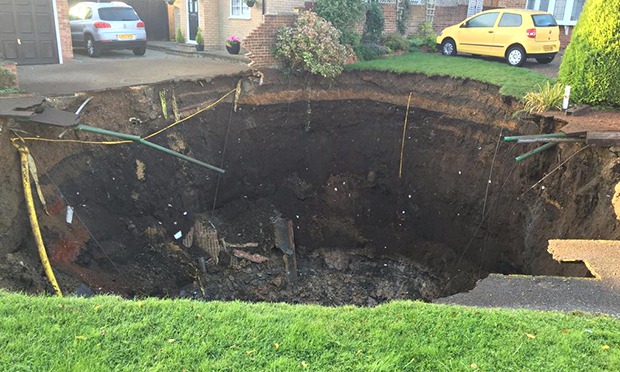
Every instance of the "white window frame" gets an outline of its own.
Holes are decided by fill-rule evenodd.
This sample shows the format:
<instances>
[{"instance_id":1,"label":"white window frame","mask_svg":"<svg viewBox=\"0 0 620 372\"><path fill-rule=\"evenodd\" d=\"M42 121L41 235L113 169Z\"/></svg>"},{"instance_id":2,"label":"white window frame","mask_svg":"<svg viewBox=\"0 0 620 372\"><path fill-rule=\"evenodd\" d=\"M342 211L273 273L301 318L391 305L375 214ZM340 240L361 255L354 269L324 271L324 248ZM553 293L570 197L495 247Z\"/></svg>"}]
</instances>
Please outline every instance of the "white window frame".
<instances>
[{"instance_id":1,"label":"white window frame","mask_svg":"<svg viewBox=\"0 0 620 372\"><path fill-rule=\"evenodd\" d=\"M246 0L230 0L230 17L228 18L235 19L251 19L251 8L246 5ZM239 5L240 4L241 5L240 12L242 13L238 14L233 14L233 8Z\"/></svg>"},{"instance_id":2,"label":"white window frame","mask_svg":"<svg viewBox=\"0 0 620 372\"><path fill-rule=\"evenodd\" d=\"M564 15L564 19L556 19L559 25L570 26L574 26L578 20L571 20L572 12L575 0L567 0L566 2ZM549 0L549 8L548 12L553 14L555 9L556 0ZM533 0L533 9L539 9L541 0Z\"/></svg>"}]
</instances>

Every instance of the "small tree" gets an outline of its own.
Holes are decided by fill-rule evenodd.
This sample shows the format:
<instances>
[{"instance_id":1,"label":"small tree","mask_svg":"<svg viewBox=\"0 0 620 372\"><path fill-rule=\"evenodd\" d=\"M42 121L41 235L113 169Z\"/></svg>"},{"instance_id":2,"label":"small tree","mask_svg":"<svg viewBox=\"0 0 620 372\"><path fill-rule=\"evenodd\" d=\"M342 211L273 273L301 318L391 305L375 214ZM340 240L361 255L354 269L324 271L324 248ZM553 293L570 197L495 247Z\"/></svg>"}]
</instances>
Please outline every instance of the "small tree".
<instances>
[{"instance_id":1,"label":"small tree","mask_svg":"<svg viewBox=\"0 0 620 372\"><path fill-rule=\"evenodd\" d=\"M199 27L196 34L195 40L198 45L204 45L204 37L203 37L201 28Z\"/></svg>"},{"instance_id":2,"label":"small tree","mask_svg":"<svg viewBox=\"0 0 620 372\"><path fill-rule=\"evenodd\" d=\"M176 35L176 41L179 43L184 43L184 37L180 28L180 26L177 30Z\"/></svg>"},{"instance_id":3,"label":"small tree","mask_svg":"<svg viewBox=\"0 0 620 372\"><path fill-rule=\"evenodd\" d=\"M378 42L381 38L384 30L385 24L384 16L376 0L373 0L368 4L368 8L366 12L366 19L364 29L363 38L363 42Z\"/></svg>"},{"instance_id":4,"label":"small tree","mask_svg":"<svg viewBox=\"0 0 620 372\"><path fill-rule=\"evenodd\" d=\"M620 0L588 0L585 4L572 36L571 41L565 52L559 72L559 78L566 85L572 85L571 96L574 101L593 104L608 104L620 107L620 16Z\"/></svg>"},{"instance_id":5,"label":"small tree","mask_svg":"<svg viewBox=\"0 0 620 372\"><path fill-rule=\"evenodd\" d=\"M355 30L356 25L361 21L366 10L366 5L364 0L316 0L316 13L321 17L330 22L337 29L341 32L340 43L356 48L360 43L361 36Z\"/></svg>"},{"instance_id":6,"label":"small tree","mask_svg":"<svg viewBox=\"0 0 620 372\"><path fill-rule=\"evenodd\" d=\"M293 27L280 29L277 36L275 53L276 57L282 59L287 67L297 72L308 72L326 77L334 77L341 73L346 62L350 55L349 50L339 42L341 33L327 21L312 12L303 12L296 21Z\"/></svg>"}]
</instances>

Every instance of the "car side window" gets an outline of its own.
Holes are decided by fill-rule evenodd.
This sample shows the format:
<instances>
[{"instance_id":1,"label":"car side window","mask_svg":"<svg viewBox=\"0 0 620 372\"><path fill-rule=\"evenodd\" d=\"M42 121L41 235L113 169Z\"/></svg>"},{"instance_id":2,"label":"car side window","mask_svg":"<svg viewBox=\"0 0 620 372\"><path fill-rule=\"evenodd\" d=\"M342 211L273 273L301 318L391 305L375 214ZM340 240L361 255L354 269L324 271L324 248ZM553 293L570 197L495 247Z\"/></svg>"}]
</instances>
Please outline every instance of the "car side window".
<instances>
[{"instance_id":1,"label":"car side window","mask_svg":"<svg viewBox=\"0 0 620 372\"><path fill-rule=\"evenodd\" d=\"M486 13L470 19L465 25L465 27L473 28L478 27L493 27L499 14L500 13Z\"/></svg>"},{"instance_id":2,"label":"car side window","mask_svg":"<svg viewBox=\"0 0 620 372\"><path fill-rule=\"evenodd\" d=\"M518 14L509 13L505 13L501 18L499 23L499 27L518 27L522 25L522 16Z\"/></svg>"},{"instance_id":3,"label":"car side window","mask_svg":"<svg viewBox=\"0 0 620 372\"><path fill-rule=\"evenodd\" d=\"M87 8L87 10L85 14L84 19L91 19L93 15L92 10L91 8Z\"/></svg>"}]
</instances>

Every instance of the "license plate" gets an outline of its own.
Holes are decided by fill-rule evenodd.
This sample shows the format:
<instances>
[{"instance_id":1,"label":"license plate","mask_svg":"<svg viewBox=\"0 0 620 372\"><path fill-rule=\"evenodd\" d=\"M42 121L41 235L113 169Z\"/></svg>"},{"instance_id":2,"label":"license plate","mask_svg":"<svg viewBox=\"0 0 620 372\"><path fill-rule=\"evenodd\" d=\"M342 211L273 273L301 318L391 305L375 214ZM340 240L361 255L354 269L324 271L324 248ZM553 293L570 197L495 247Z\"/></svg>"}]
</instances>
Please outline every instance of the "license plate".
<instances>
[{"instance_id":1,"label":"license plate","mask_svg":"<svg viewBox=\"0 0 620 372\"><path fill-rule=\"evenodd\" d=\"M132 40L134 39L134 35L132 34L119 34L118 36L117 34L117 39L120 40Z\"/></svg>"},{"instance_id":2,"label":"license plate","mask_svg":"<svg viewBox=\"0 0 620 372\"><path fill-rule=\"evenodd\" d=\"M544 46L544 50L547 51L553 51L554 47L553 49L553 46L546 45L548 46Z\"/></svg>"}]
</instances>

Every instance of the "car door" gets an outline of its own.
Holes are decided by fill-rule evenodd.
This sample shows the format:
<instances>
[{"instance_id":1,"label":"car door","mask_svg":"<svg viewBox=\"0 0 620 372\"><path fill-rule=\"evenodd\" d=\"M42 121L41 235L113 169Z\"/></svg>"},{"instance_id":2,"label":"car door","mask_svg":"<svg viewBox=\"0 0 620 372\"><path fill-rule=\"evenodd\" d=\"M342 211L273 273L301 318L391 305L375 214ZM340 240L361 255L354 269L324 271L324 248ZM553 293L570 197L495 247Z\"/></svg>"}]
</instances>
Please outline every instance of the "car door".
<instances>
[{"instance_id":1,"label":"car door","mask_svg":"<svg viewBox=\"0 0 620 372\"><path fill-rule=\"evenodd\" d=\"M464 53L479 54L484 55L488 54L492 46L494 37L494 27L499 15L499 12L490 12L488 13L484 13L469 19L461 26L458 33L457 50Z\"/></svg>"},{"instance_id":2,"label":"car door","mask_svg":"<svg viewBox=\"0 0 620 372\"><path fill-rule=\"evenodd\" d=\"M495 29L495 35L492 47L489 52L490 55L499 57L503 57L508 46L514 43L520 34L525 34L523 27L523 16L520 14L509 12L504 12L501 16L497 26Z\"/></svg>"},{"instance_id":3,"label":"car door","mask_svg":"<svg viewBox=\"0 0 620 372\"><path fill-rule=\"evenodd\" d=\"M89 7L83 4L79 4L70 9L69 13L70 25L71 32L72 42L73 47L80 47L84 45L84 30L86 19L90 18L92 14Z\"/></svg>"}]
</instances>

